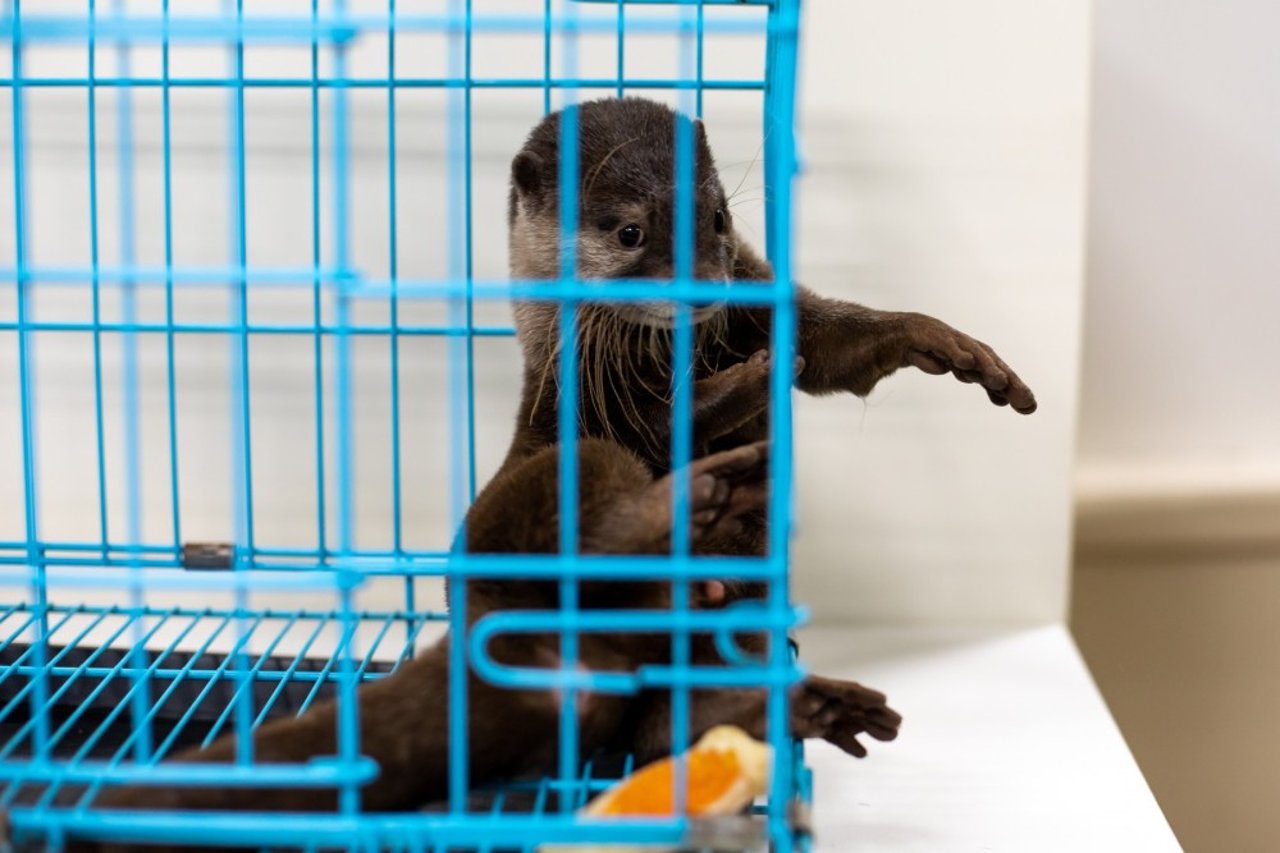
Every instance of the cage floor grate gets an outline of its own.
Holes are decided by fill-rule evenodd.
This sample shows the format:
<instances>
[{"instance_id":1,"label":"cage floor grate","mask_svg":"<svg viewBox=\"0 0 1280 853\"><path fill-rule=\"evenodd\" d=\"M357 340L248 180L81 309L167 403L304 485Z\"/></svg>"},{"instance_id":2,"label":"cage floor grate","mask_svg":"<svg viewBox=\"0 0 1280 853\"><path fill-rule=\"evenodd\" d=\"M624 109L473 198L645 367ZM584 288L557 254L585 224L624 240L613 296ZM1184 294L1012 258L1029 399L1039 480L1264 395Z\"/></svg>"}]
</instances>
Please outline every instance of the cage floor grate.
<instances>
[{"instance_id":1,"label":"cage floor grate","mask_svg":"<svg viewBox=\"0 0 1280 853\"><path fill-rule=\"evenodd\" d=\"M23 641L40 614L26 604L6 607L0 619L0 808L9 811L18 837L37 838L56 826L75 826L75 815L92 808L97 789L77 780L76 769L93 776L104 766L125 767L157 763L179 751L208 742L232 730L235 703L249 693L255 723L301 713L336 693L338 654L315 654L316 640L340 618L339 612L270 610L250 611L180 608L48 607L49 645L42 647ZM563 805L573 811L635 768L631 755L593 755L573 779L544 778L512 780L469 793L463 827L446 802L426 804L420 812L361 818L363 831L378 837L382 849L432 849L430 840L443 834L451 839L449 849L534 850L536 845L497 846L496 829L516 826L536 837L539 819L559 817ZM354 614L374 639L354 664L362 682L382 678L407 658L425 626L440 619L364 611ZM693 824L685 837L755 842L763 837L762 806L746 817ZM350 838L350 826L339 816L310 816L299 826L264 815L263 820L276 820L275 836L297 829L297 844L271 848L307 847L309 837ZM130 709L139 702L149 722L147 754L139 761L139 738ZM231 650L217 652L208 649L236 621L245 627ZM46 738L48 762L32 764L37 737ZM200 817L172 816L175 827ZM119 644L120 638L140 637L139 645ZM278 653L287 644L298 648L293 654ZM155 644L160 635L172 636L166 644ZM393 839L405 835L402 848Z\"/></svg>"}]
</instances>

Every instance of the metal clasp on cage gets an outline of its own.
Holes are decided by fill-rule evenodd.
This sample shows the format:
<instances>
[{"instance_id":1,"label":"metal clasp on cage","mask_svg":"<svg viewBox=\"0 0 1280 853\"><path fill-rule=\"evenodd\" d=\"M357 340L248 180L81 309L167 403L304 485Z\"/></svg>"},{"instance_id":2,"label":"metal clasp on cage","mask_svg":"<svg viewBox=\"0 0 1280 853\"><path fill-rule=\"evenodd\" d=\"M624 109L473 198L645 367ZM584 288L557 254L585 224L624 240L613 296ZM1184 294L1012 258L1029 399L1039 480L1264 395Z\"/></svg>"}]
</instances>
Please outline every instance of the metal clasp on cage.
<instances>
[{"instance_id":1,"label":"metal clasp on cage","mask_svg":"<svg viewBox=\"0 0 1280 853\"><path fill-rule=\"evenodd\" d=\"M181 554L181 563L184 569L193 570L223 570L232 568L235 562L235 547L232 543L220 542L193 542L183 544Z\"/></svg>"}]
</instances>

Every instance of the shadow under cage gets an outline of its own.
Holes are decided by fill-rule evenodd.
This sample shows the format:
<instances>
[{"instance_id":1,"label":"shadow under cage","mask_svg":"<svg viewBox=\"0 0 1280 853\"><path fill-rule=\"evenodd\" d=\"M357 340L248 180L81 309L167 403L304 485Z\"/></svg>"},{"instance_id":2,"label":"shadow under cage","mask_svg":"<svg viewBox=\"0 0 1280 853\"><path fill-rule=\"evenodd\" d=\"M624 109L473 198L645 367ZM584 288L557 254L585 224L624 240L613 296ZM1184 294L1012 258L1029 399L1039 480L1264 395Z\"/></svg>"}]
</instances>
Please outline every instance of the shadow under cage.
<instances>
[{"instance_id":1,"label":"shadow under cage","mask_svg":"<svg viewBox=\"0 0 1280 853\"><path fill-rule=\"evenodd\" d=\"M808 849L803 817L811 786L800 746L788 737L786 688L801 678L787 634L802 618L787 594L791 487L790 372L772 370L768 556L696 557L677 522L670 556L579 555L576 315L583 303L663 301L674 306L671 469L691 462L692 306L718 301L771 307L775 351L792 350L791 197L798 0L435 2L332 0L325 2L7 2L0 22L7 45L0 94L8 113L0 293L0 761L0 803L15 842L59 848L82 839L278 848L536 850L542 843L595 842ZM573 240L564 242L559 279L511 281L503 268L510 159L541 116L561 108L560 216L565 233L578 228L577 102L626 94L661 99L689 117L721 113L746 138L744 182L762 161L764 234L773 282L701 281L693 276L694 124L677 121L673 278L599 282L577 278ZM690 693L704 687L766 689L773 763L768 800L740 819L589 819L576 810L636 767L628 754L578 754L580 696L669 691L675 753L690 744ZM448 733L467 730L468 672L497 688L555 690L560 699L558 774L473 785L465 737L449 736L448 797L416 811L363 812L361 791L380 770L362 751L357 689L391 673L449 634ZM555 302L565 334L558 354L560 447L559 554L467 554L461 544L465 512L504 451L520 380L510 301ZM102 791L115 786L298 788L336 793L337 809L316 814L97 809ZM257 760L251 730L336 700L336 753L297 763ZM632 628L669 637L671 662L622 674L591 672L576 665L581 637ZM468 581L536 578L557 585L557 610L506 610L464 624ZM671 608L595 611L578 606L583 583L619 578L670 583ZM558 665L534 669L498 664L487 650L495 635L558 634ZM692 607L691 584L730 577L763 585L765 597L712 611ZM166 762L176 751L236 734L234 763ZM688 652L694 634L713 635L724 665L693 666ZM742 631L768 633L768 652L751 656L734 639ZM674 519L690 515L688 481L674 477Z\"/></svg>"}]
</instances>

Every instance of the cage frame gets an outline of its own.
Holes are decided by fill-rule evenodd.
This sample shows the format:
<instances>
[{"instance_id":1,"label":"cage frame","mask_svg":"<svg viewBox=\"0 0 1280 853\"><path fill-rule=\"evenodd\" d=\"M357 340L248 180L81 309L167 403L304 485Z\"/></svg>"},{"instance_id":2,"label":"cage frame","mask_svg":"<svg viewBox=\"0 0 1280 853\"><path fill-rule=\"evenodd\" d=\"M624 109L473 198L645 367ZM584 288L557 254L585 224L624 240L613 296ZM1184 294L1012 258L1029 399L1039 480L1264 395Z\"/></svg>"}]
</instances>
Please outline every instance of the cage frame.
<instances>
[{"instance_id":1,"label":"cage frame","mask_svg":"<svg viewBox=\"0 0 1280 853\"><path fill-rule=\"evenodd\" d=\"M774 348L787 353L794 343L791 219L793 178L797 171L795 91L800 0L592 0L615 8L619 66L615 79L577 77L572 36L604 25L544 0L541 14L484 16L474 13L472 0L452 0L449 15L399 15L392 0L385 15L353 14L338 0L327 15L311 0L307 16L253 17L242 0L227 0L221 16L182 16L165 0L159 17L133 14L106 0L87 0L84 16L24 14L22 0L12 0L0 20L0 36L10 43L10 73L0 84L10 92L15 259L0 279L16 291L16 317L0 327L17 341L25 540L0 543L0 587L28 595L0 613L0 679L23 684L0 718L25 701L30 710L25 733L0 745L0 808L8 809L16 839L44 839L56 848L72 837L119 838L234 843L356 849L533 848L529 841L674 842L698 837L694 820L583 822L571 810L610 782L577 767L572 696L580 689L619 688L572 672L577 632L610 627L570 603L559 620L504 613L465 643L452 643L454 675L469 665L495 683L527 687L529 673L506 672L483 654L483 639L498 630L559 629L566 665L548 685L565 691L559 776L537 782L538 797L561 791L558 813L495 816L469 810L464 738L453 738L449 811L441 815L360 813L358 788L376 771L360 753L354 695L359 683L382 674L353 654L355 626L371 619L405 627L407 649L425 622L445 620L456 637L461 633L466 579L531 575L558 580L563 601L574 602L581 579L625 576L670 579L677 593L672 614L623 613L623 622L671 632L677 643L674 665L631 686L670 686L675 703L673 743L688 743L688 692L701 682L687 670L688 637L699 618L689 611L688 581L726 574L769 581L769 597L761 606L702 616L730 651L732 629L767 627L772 641L769 660L753 669L743 663L715 683L770 686L770 738L777 755L763 826L774 848L808 848L802 811L813 789L800 746L787 737L786 688L801 676L787 635L804 617L788 596L791 481L790 374L772 371L771 546L767 558L691 558L679 525L672 558L581 558L576 551L574 381L563 382L561 480L562 556L506 558L403 548L398 533L391 551L360 549L351 544L350 343L357 336L387 337L395 373L399 336L441 336L450 342L449 414L456 447L467 447L450 478L455 527L476 493L473 348L477 340L513 334L507 327L476 325L472 312L477 299L558 299L564 328L572 328L573 308L599 291L575 279L570 251L559 281L479 281L471 266L471 93L486 88L542 89L546 111L557 92L675 90L685 113L700 116L707 91L762 92L767 248L775 279L731 292L692 278L688 249L661 297L686 303L703 297L772 307ZM311 335L315 346L318 514L315 549L264 547L255 540L248 345L252 335ZM100 539L96 541L49 541L40 536L34 367L37 338L64 333L91 334L94 344ZM181 537L173 350L177 335L221 335L238 345L229 367L238 431L235 530L230 542L192 543ZM255 269L246 251L245 92L257 88L305 88L312 104L313 256L311 268ZM92 256L87 267L42 267L29 263L24 97L52 87L84 91L88 98ZM255 686L269 671L267 653L252 662L244 649L254 620L337 621L343 636L304 700L304 708L327 682L341 699L337 757L269 768L252 762L248 734L281 695L255 708ZM450 275L441 281L403 278L396 271L396 95L414 87L450 91L451 195L466 233L450 235ZM173 258L170 94L184 86L227 90L235 249L225 268L182 267ZM338 813L303 817L236 813L211 826L205 813L106 813L90 808L92 795L68 809L46 795L66 785L139 782L331 786L341 793ZM391 276L368 281L349 262L348 92L385 88L388 104ZM163 335L166 341L173 541L144 543L141 533L137 350L129 344L141 335ZM193 679L211 686L227 676L233 689L218 724L238 734L240 764L220 766L157 764L152 725L164 695ZM132 91L158 87L163 105L166 259L162 269L132 261ZM109 762L58 759L51 710L79 677L128 686L111 714L129 716L132 741ZM765 8L766 58L761 79L703 79L704 6L751 6ZM101 341L117 334L123 345L127 542L109 537L103 429ZM51 585L83 583L117 585L128 603L74 609L133 636L132 646L109 665L95 666L105 645L77 663L68 653L88 629L67 644L54 641L70 610L47 600ZM121 264L108 268L99 260L96 95L116 92ZM543 78L481 79L471 73L471 36L490 26L541 30L545 44ZM160 650L147 646L147 619L222 619L241 639L216 665L201 664L202 649L176 664L177 640ZM624 34L648 25L680 33L683 68L673 79L636 80L624 74ZM300 282L315 294L312 323L250 324L246 296L255 283ZM402 78L395 75L395 36L415 28L450 33L451 70L443 77ZM177 323L172 294L180 282L229 282L237 291L237 314L223 323ZM311 78L246 78L244 46L260 38L310 44ZM95 316L89 322L41 321L31 315L32 288L85 279L92 283ZM169 51L182 38L227 45L234 69L227 77L175 78L169 73ZM58 41L86 44L89 74L53 78L23 75L24 48ZM337 601L333 610L279 614L248 606L250 590L327 589ZM167 585L186 590L217 589L235 594L235 607L159 611L144 604L144 590ZM366 31L387 35L389 71L384 79L347 77L344 51ZM405 577L405 609L385 614L356 610L353 593L369 576ZM677 245L691 246L692 131L678 122ZM331 93L333 234L321 234L320 92ZM401 325L395 314L399 299L443 299L452 306L445 326ZM456 604L448 615L415 608L412 578L443 576ZM164 323L138 321L129 311L129 293L141 286L165 287L167 312ZM335 341L337 435L325 437L322 339ZM163 71L159 78L131 74L128 48L139 41L161 44ZM350 322L349 301L386 297L392 309L386 326ZM104 286L119 286L126 306L120 322L102 321L98 301ZM637 24L626 15L630 5L672 6L668 24ZM653 298L654 281L611 282L610 299ZM573 109L562 123L563 175L576 176ZM676 374L689 365L689 322L676 323ZM676 384L674 424L690 423L690 386ZM689 429L673 429L673 468L688 463ZM116 74L99 74L96 55L102 43L118 47ZM451 731L465 729L465 690L452 690ZM34 807L14 804L16 792L30 784L49 786ZM564 41L566 73L551 74L554 35ZM573 375L573 334L561 351L561 375ZM281 686L299 676L300 653L274 680ZM319 300L333 297L337 320L324 324ZM331 50L333 74L319 75L320 51ZM326 494L326 467L337 467L337 494ZM572 231L577 204L565 203L563 228ZM337 531L328 530L327 499L337 504ZM687 513L687 496L676 486L676 517ZM29 736L32 754L15 758L13 747ZM562 193L576 193L576 180L562 179ZM399 459L393 466L397 499L401 490Z\"/></svg>"}]
</instances>

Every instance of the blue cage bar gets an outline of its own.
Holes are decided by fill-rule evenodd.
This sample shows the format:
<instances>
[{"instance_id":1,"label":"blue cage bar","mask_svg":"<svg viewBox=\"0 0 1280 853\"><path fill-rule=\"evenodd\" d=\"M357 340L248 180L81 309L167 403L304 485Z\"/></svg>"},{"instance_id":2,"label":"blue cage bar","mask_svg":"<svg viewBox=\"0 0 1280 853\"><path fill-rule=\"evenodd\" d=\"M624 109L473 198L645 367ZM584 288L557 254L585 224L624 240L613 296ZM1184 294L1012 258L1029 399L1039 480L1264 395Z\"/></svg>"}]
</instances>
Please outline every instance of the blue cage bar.
<instances>
[{"instance_id":1,"label":"blue cage bar","mask_svg":"<svg viewBox=\"0 0 1280 853\"><path fill-rule=\"evenodd\" d=\"M772 306L775 350L787 353L793 342L791 222L799 0L529 0L523 12L491 11L483 1L309 0L291 14L255 10L253 0L202 4L157 0L149 12L119 0L85 0L80 8L7 0L0 23L9 51L0 89L9 106L11 255L0 262L0 387L15 399L16 469L4 475L21 488L0 538L0 800L15 839L63 846L71 836L282 848L534 850L544 842L680 843L710 837L689 818L601 823L582 820L573 811L634 766L626 755L605 766L576 759L575 691L673 691L673 744L687 745L690 690L708 686L768 687L770 736L776 758L769 801L754 807L761 841L779 849L808 849L802 816L812 790L800 747L787 736L786 688L801 676L787 637L803 616L789 598L790 374L774 370L769 554L764 559L690 557L687 526L676 525L671 557L583 557L576 552L576 341L571 331L561 349L561 554L497 557L413 544L405 529L407 431L401 391L412 341L441 340L447 375L435 415L448 423L447 513L455 531L477 490L477 350L513 335L481 306L529 297L560 302L561 328L573 330L576 306L599 297L599 286L576 280L570 249L558 281L513 281L477 273L475 240L477 211L475 129L476 98L490 91L539 93L544 113L562 107L562 227L575 228L577 179L575 103L586 97L665 92L686 115L702 115L706 100L734 92L760 98L767 249L776 279L733 288L692 279L693 139L689 123L677 124L676 279L610 282L609 299L676 301L675 375L687 375L692 347L690 302L727 301ZM463 634L464 581L484 577L547 578L560 584L560 611L493 613L463 642L452 642L451 733L466 727L465 667L502 687L559 689L564 695L558 775L476 792L467 784L466 738L453 736L449 802L434 811L376 814L360 811L360 789L378 770L361 752L354 691L396 669L432 630ZM310 356L298 379L314 393L307 431L315 449L305 489L315 495L309 542L279 542L261 529L263 473L255 467L255 345L276 338L302 342ZM247 96L292 91L307 100L309 263L258 262L251 247L278 224L257 207L249 156ZM186 341L223 342L228 456L225 540L194 540L189 531L189 456L181 351ZM180 257L177 96L198 90L221 94L227 132L223 165L228 253L221 261ZM48 99L71 97L83 113L86 219L61 224L86 238L87 255L47 262L32 248L43 187L33 185L32 114ZM78 473L94 518L85 535L63 536L43 459L59 435L41 415L45 356L71 340L87 344L91 375L74 399L94 435L91 468ZM401 262L407 233L421 240L403 209L403 102L418 92L442 96L448 228L433 235L444 273L426 276ZM93 808L103 784L138 780L156 784L337 788L340 808L333 814L114 812ZM353 253L353 100L366 92L383 99L387 231L380 269L367 271ZM331 695L340 701L338 752L301 765L255 763L248 732L273 716L301 713ZM629 629L672 636L673 663L624 676L575 670L580 634ZM578 610L578 584L593 577L673 580L671 612ZM388 456L390 537L372 544L358 536L354 494L366 441ZM380 345L389 375L389 432L374 439L355 431L359 348ZM486 640L510 632L555 632L561 637L561 670L516 670L488 659ZM475 73L476 38L492 35L539 39L541 74L497 76ZM767 582L768 598L721 611L692 611L689 582L729 576ZM707 74L706 45L715 36L758 40L760 71L753 77ZM234 732L240 737L235 765L164 763L174 749ZM668 39L679 67L664 77L627 74L636 36ZM447 47L440 73L401 73L406 41L415 38L442 38ZM673 467L686 465L691 454L690 383L674 384ZM265 74L249 60L259 47L305 51L306 74ZM711 632L729 665L712 671L689 665L689 637L695 631ZM582 39L613 38L614 72L579 71ZM87 317L45 312L43 305L61 291L87 293ZM256 293L297 294L288 313L264 318L251 309ZM134 164L143 145L160 150L159 185L143 187ZM770 653L758 661L737 650L733 633L767 630ZM218 293L223 316L183 314L184 293ZM421 600L423 578L436 578L450 588L452 613ZM396 585L396 607L365 608L358 598L376 583ZM160 126L145 139L136 117L140 98L155 98ZM178 53L190 48L217 52L215 66L179 67ZM141 414L153 384L163 400L158 433ZM40 59L46 50L79 57L71 73ZM157 211L162 234L140 234L143 205ZM318 608L263 604L305 595L328 601ZM383 49L380 71L356 56L367 42ZM676 518L687 516L686 481L676 478ZM159 242L162 257L142 257L141 238ZM441 306L429 320L416 306Z\"/></svg>"}]
</instances>

